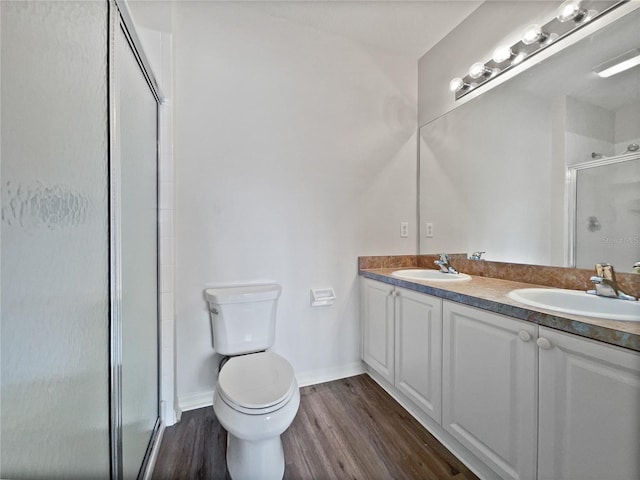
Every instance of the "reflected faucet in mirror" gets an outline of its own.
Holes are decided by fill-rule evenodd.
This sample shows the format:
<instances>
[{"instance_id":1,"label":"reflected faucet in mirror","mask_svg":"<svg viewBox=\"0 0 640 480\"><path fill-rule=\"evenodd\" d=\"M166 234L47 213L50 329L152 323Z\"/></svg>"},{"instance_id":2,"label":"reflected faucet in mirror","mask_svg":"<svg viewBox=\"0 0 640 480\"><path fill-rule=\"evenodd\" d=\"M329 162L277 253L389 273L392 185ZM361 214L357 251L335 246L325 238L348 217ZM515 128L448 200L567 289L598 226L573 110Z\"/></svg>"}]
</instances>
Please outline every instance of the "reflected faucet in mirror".
<instances>
[{"instance_id":1,"label":"reflected faucet in mirror","mask_svg":"<svg viewBox=\"0 0 640 480\"><path fill-rule=\"evenodd\" d=\"M591 277L590 280L595 286L595 290L588 290L587 293L599 296L624 300L637 301L637 298L622 291L618 285L615 276L615 272L613 266L605 263L595 265L596 275Z\"/></svg>"}]
</instances>

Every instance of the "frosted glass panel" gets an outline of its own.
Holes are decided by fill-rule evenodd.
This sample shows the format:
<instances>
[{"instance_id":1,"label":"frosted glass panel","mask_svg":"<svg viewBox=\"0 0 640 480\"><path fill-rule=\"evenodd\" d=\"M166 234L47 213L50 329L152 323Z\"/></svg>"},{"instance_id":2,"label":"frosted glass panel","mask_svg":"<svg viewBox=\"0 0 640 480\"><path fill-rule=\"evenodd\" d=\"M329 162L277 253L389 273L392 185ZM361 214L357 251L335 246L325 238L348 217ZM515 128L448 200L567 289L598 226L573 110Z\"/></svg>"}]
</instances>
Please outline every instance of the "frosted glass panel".
<instances>
[{"instance_id":1,"label":"frosted glass panel","mask_svg":"<svg viewBox=\"0 0 640 480\"><path fill-rule=\"evenodd\" d=\"M2 212L1 235L1 329L0 478L109 478L108 224L107 138L107 2L1 2L1 160Z\"/></svg>"},{"instance_id":2,"label":"frosted glass panel","mask_svg":"<svg viewBox=\"0 0 640 480\"><path fill-rule=\"evenodd\" d=\"M121 160L122 288L122 433L124 478L135 478L142 463L158 413L157 286L157 104L121 31L117 47L118 55L117 66L120 89L120 100L119 104Z\"/></svg>"},{"instance_id":3,"label":"frosted glass panel","mask_svg":"<svg viewBox=\"0 0 640 480\"><path fill-rule=\"evenodd\" d=\"M576 268L593 268L596 263L609 262L620 272L631 272L633 264L640 261L640 158L623 162L577 171L577 184L576 234L577 238Z\"/></svg>"}]
</instances>

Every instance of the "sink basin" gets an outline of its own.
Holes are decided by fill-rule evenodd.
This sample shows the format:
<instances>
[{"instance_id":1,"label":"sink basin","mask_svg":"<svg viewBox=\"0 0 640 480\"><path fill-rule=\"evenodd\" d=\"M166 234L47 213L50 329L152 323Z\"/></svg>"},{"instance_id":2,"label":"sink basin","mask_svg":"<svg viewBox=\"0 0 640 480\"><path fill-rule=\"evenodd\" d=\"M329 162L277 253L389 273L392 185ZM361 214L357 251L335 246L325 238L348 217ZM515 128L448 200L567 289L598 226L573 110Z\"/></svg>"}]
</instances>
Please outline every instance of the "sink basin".
<instances>
[{"instance_id":1,"label":"sink basin","mask_svg":"<svg viewBox=\"0 0 640 480\"><path fill-rule=\"evenodd\" d=\"M471 279L469 275L462 273L454 274L444 273L439 270L431 269L408 269L406 270L399 270L392 272L392 276L404 279L413 280L435 281L440 282L448 282L467 281Z\"/></svg>"},{"instance_id":2,"label":"sink basin","mask_svg":"<svg viewBox=\"0 0 640 480\"><path fill-rule=\"evenodd\" d=\"M534 307L566 313L612 320L629 321L640 321L640 302L615 299L591 295L583 291L559 289L526 288L510 291L508 297L518 302Z\"/></svg>"}]
</instances>

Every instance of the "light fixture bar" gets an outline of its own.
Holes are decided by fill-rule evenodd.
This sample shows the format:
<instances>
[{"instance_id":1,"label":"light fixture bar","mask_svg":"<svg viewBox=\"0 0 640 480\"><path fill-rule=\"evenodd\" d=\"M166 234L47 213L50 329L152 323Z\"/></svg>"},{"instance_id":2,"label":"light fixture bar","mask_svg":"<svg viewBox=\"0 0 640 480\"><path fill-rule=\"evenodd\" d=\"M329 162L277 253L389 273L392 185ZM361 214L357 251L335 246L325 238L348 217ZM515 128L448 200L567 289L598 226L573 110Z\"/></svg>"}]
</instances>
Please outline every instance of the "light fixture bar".
<instances>
[{"instance_id":1,"label":"light fixture bar","mask_svg":"<svg viewBox=\"0 0 640 480\"><path fill-rule=\"evenodd\" d=\"M603 78L607 78L639 65L640 65L640 49L633 49L608 61L603 63L595 68L594 71L597 75Z\"/></svg>"},{"instance_id":2,"label":"light fixture bar","mask_svg":"<svg viewBox=\"0 0 640 480\"><path fill-rule=\"evenodd\" d=\"M556 15L544 25L530 25L524 33L522 39L511 46L505 45L498 47L494 53L494 58L484 63L480 62L475 63L465 77L453 79L449 89L454 93L455 101L459 99L502 74L587 24L630 0L625 0L605 2L596 0L567 0L560 7ZM617 64L623 62L618 71L640 64L640 49L629 59L619 58ZM596 68L596 73L613 75L617 72L609 73L607 69L615 67L604 64Z\"/></svg>"}]
</instances>

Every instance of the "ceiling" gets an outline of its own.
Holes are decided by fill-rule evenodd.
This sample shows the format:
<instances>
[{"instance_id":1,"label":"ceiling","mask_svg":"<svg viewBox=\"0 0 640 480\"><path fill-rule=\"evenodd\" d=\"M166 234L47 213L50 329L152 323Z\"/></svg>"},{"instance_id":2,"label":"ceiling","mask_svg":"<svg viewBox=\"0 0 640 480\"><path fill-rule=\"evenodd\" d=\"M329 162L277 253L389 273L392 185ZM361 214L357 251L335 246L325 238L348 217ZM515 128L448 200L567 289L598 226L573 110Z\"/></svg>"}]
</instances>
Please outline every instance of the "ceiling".
<instances>
[{"instance_id":1,"label":"ceiling","mask_svg":"<svg viewBox=\"0 0 640 480\"><path fill-rule=\"evenodd\" d=\"M480 1L453 0L443 1L434 1L430 0L416 1L389 0L383 1L353 1L341 0L325 1L307 0L305 1L260 1L238 2L239 5L259 11L265 14L349 38L362 44L367 45L395 54L404 54L417 59L423 55L484 2Z\"/></svg>"}]
</instances>

